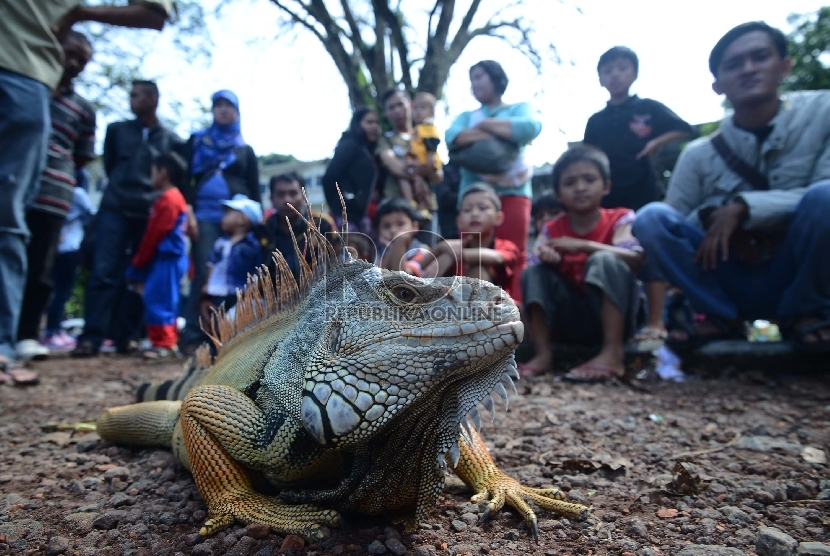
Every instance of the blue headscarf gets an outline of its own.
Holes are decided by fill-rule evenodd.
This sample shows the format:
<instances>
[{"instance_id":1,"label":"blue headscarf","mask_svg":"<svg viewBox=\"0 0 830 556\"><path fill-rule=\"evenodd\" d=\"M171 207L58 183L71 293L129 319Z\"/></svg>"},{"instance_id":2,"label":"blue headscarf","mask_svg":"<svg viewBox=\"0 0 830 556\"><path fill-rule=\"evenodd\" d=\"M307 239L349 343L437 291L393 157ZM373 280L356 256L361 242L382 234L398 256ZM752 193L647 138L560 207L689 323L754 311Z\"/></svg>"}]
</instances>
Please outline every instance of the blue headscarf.
<instances>
[{"instance_id":1,"label":"blue headscarf","mask_svg":"<svg viewBox=\"0 0 830 556\"><path fill-rule=\"evenodd\" d=\"M240 122L241 118L237 118L236 122L228 125L218 125L215 120L211 126L194 134L193 157L191 168L192 174L199 174L211 168L222 170L233 163L236 159L236 147L245 145L240 130ZM220 90L213 94L211 103L215 104L220 99L226 100L232 104L239 114L239 102L237 96L230 90Z\"/></svg>"}]
</instances>

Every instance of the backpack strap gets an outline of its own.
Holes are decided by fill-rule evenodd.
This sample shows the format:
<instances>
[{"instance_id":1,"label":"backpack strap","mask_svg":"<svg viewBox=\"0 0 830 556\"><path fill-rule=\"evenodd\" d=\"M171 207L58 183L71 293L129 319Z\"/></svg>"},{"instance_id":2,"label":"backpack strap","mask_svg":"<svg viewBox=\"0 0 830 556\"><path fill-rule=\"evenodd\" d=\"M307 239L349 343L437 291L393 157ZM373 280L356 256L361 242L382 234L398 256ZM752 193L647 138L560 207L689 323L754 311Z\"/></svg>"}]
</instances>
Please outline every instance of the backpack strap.
<instances>
[{"instance_id":1,"label":"backpack strap","mask_svg":"<svg viewBox=\"0 0 830 556\"><path fill-rule=\"evenodd\" d=\"M712 145L728 167L746 181L754 190L770 190L769 182L766 177L735 154L729 146L719 129L710 136Z\"/></svg>"}]
</instances>

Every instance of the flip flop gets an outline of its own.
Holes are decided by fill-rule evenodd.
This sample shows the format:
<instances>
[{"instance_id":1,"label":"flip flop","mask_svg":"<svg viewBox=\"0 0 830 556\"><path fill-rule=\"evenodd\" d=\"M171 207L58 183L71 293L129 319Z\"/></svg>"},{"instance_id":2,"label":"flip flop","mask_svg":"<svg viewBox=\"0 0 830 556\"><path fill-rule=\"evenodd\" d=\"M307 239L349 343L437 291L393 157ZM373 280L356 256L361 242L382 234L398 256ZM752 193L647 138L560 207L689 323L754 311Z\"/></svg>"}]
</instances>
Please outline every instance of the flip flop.
<instances>
[{"instance_id":1,"label":"flip flop","mask_svg":"<svg viewBox=\"0 0 830 556\"><path fill-rule=\"evenodd\" d=\"M615 379L619 379L623 376L616 373L615 368L605 365L590 363L585 363L569 371L563 378L570 382L590 384L606 382ZM585 372L592 373L594 376L579 376L578 372Z\"/></svg>"},{"instance_id":2,"label":"flip flop","mask_svg":"<svg viewBox=\"0 0 830 556\"><path fill-rule=\"evenodd\" d=\"M10 383L16 386L29 386L38 385L40 378L36 372L25 369L17 363L11 361L4 356L0 356L0 383L6 384Z\"/></svg>"},{"instance_id":3,"label":"flip flop","mask_svg":"<svg viewBox=\"0 0 830 556\"><path fill-rule=\"evenodd\" d=\"M632 340L636 342L640 342L654 340L665 340L667 337L667 332L664 330L660 330L649 326L645 326L638 331L633 337Z\"/></svg>"},{"instance_id":4,"label":"flip flop","mask_svg":"<svg viewBox=\"0 0 830 556\"><path fill-rule=\"evenodd\" d=\"M547 373L549 371L546 369L539 369L531 366L525 363L520 363L517 365L517 369L520 376L525 377L529 377L540 376Z\"/></svg>"}]
</instances>

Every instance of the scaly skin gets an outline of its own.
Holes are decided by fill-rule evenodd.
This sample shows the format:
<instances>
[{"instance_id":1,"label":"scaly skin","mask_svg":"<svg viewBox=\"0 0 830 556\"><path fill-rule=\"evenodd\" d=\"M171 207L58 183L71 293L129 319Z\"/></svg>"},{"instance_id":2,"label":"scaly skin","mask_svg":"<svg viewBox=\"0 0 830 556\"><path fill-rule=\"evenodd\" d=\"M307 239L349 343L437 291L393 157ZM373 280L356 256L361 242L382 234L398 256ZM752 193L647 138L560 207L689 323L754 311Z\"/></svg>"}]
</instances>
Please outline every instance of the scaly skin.
<instances>
[{"instance_id":1,"label":"scaly skin","mask_svg":"<svg viewBox=\"0 0 830 556\"><path fill-rule=\"evenodd\" d=\"M200 532L207 537L234 522L269 524L275 531L319 538L321 525L337 525L340 511L387 516L412 531L436 501L443 487L445 460L458 463L456 473L477 492L473 500L491 500L483 519L507 504L520 511L536 536L536 517L527 502L579 519L586 517L586 507L562 502L559 490L526 488L497 469L476 431L469 432L469 444L460 434L460 425L468 417L478 420L477 403L491 407L490 391L507 398L503 383L512 386L511 377L517 377L513 352L524 334L516 304L498 287L476 279L440 279L429 282L400 273L385 271L361 261L338 262L330 245L321 236L308 238L320 266L303 267L298 285L280 255L274 282L266 273L252 279L240 295L234 320L220 313L210 332L219 356L213 361L203 348L182 379L140 389L139 399L155 401L105 410L97 422L101 437L126 444L168 446L191 473L209 508L209 518ZM281 495L271 498L255 491L251 481L254 471L277 488Z\"/></svg>"},{"instance_id":2,"label":"scaly skin","mask_svg":"<svg viewBox=\"0 0 830 556\"><path fill-rule=\"evenodd\" d=\"M460 455L458 464L454 469L457 476L476 493L470 500L475 503L489 500L487 508L478 521L479 526L507 503L522 514L536 540L539 536L536 515L526 501L532 502L543 509L556 512L581 522L587 518L588 509L582 505L564 502L565 494L557 488L540 489L523 486L497 468L479 434L475 429L471 429L468 442L462 438L460 442Z\"/></svg>"}]
</instances>

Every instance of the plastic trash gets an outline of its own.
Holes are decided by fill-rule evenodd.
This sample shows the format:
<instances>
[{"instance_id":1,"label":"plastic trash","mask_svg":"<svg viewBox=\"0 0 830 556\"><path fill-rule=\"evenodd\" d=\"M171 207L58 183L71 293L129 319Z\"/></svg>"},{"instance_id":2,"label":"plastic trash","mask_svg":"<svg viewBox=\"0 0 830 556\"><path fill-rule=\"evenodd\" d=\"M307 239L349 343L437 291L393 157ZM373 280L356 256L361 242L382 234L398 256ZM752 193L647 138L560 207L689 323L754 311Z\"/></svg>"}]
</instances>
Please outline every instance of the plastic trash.
<instances>
[{"instance_id":1,"label":"plastic trash","mask_svg":"<svg viewBox=\"0 0 830 556\"><path fill-rule=\"evenodd\" d=\"M657 356L656 371L662 380L668 380L676 382L685 382L686 376L680 368L681 360L677 355L666 346L661 346L657 352Z\"/></svg>"}]
</instances>

